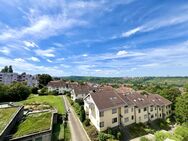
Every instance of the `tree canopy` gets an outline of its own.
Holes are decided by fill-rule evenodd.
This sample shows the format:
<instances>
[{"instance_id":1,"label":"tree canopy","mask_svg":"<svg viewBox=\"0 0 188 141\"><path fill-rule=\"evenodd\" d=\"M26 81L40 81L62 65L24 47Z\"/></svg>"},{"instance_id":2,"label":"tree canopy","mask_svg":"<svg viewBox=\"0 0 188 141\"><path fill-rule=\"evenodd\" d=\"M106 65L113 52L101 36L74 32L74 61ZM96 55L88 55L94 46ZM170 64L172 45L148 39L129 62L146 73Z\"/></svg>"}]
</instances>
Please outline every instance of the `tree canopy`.
<instances>
[{"instance_id":1,"label":"tree canopy","mask_svg":"<svg viewBox=\"0 0 188 141\"><path fill-rule=\"evenodd\" d=\"M21 83L14 83L10 85L8 85L0 84L0 102L14 101L18 101L26 99L30 94L31 92L30 93L30 88L27 86Z\"/></svg>"},{"instance_id":2,"label":"tree canopy","mask_svg":"<svg viewBox=\"0 0 188 141\"><path fill-rule=\"evenodd\" d=\"M175 113L177 117L177 120L180 122L184 122L188 121L188 93L185 94L177 98L175 105Z\"/></svg>"},{"instance_id":3,"label":"tree canopy","mask_svg":"<svg viewBox=\"0 0 188 141\"><path fill-rule=\"evenodd\" d=\"M8 66L6 66L0 71L3 73L13 73L13 70L11 64L8 68Z\"/></svg>"},{"instance_id":4,"label":"tree canopy","mask_svg":"<svg viewBox=\"0 0 188 141\"><path fill-rule=\"evenodd\" d=\"M42 87L47 85L48 83L48 82L52 81L52 77L48 74L40 74L38 75L39 77L39 86L41 86Z\"/></svg>"}]
</instances>

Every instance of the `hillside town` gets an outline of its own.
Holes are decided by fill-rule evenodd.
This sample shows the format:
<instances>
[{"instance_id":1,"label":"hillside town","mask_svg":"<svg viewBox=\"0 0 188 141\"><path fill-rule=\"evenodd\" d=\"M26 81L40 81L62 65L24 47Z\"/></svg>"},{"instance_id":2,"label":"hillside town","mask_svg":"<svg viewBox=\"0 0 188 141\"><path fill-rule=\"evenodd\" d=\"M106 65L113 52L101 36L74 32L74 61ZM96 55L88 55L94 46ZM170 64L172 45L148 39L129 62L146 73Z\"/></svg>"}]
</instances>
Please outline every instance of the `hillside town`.
<instances>
[{"instance_id":1,"label":"hillside town","mask_svg":"<svg viewBox=\"0 0 188 141\"><path fill-rule=\"evenodd\" d=\"M26 92L28 90L28 97L24 97L22 96L18 99L16 101L10 97L6 97L6 95L0 95L2 97L0 105L1 128L0 140L23 141L34 140L48 141L59 140L62 138L66 139L67 129L71 133L72 139L76 140L78 134L83 134L80 140L97 140L102 141L102 138L108 138L118 140L139 140L134 137L140 137L133 132L137 131L132 131L136 126L138 131L144 128L148 128L148 131L142 132L140 139L148 137L147 138L151 140L155 140L155 136L151 134L155 130L158 132L152 125L159 126L162 134L162 131L169 132L168 130L175 130L173 124L168 125L167 120L171 119L174 114L173 103L166 98L156 93L146 92L142 90L134 90L131 85L118 84L115 85L112 83L101 84L89 82L83 82L68 80L54 80L50 75L46 74L32 76L25 73L18 75L18 73L3 72L2 74L1 81L2 89L7 86L14 87L14 91L20 93L20 88ZM63 134L64 135L58 137L55 135L64 133ZM57 126L61 126L56 133ZM70 134L68 134L68 139L70 139ZM20 100L24 102L15 102ZM29 93L31 89L32 94Z\"/></svg>"},{"instance_id":2,"label":"hillside town","mask_svg":"<svg viewBox=\"0 0 188 141\"><path fill-rule=\"evenodd\" d=\"M0 0L0 141L188 141L188 0L77 0Z\"/></svg>"}]
</instances>

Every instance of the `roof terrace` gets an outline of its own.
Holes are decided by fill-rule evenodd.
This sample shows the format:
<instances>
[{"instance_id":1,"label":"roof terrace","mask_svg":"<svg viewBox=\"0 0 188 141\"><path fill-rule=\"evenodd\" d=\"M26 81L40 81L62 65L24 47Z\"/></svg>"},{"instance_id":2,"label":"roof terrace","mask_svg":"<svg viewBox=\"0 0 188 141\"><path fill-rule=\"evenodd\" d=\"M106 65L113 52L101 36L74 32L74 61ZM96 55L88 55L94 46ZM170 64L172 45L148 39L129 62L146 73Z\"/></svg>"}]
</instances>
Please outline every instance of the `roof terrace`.
<instances>
[{"instance_id":1,"label":"roof terrace","mask_svg":"<svg viewBox=\"0 0 188 141\"><path fill-rule=\"evenodd\" d=\"M17 129L13 135L13 138L18 138L24 136L30 135L32 134L41 132L50 130L52 125L51 126L52 122L52 112L42 112L38 113L32 113L26 116L26 118L18 125Z\"/></svg>"},{"instance_id":2,"label":"roof terrace","mask_svg":"<svg viewBox=\"0 0 188 141\"><path fill-rule=\"evenodd\" d=\"M4 108L0 108L0 136L5 129L8 124L9 124L16 113L18 109L18 107L8 107Z\"/></svg>"}]
</instances>

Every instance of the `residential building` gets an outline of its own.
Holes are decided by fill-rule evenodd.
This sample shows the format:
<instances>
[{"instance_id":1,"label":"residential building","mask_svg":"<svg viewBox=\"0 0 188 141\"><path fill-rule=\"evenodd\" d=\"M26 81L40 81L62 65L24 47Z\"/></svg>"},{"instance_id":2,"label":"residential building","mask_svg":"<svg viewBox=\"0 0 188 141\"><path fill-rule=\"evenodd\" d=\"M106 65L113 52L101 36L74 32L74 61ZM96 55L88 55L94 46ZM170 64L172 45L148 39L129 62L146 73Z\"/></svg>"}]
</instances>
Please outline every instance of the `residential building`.
<instances>
[{"instance_id":1,"label":"residential building","mask_svg":"<svg viewBox=\"0 0 188 141\"><path fill-rule=\"evenodd\" d=\"M36 75L33 76L29 74L24 73L20 74L16 73L0 73L0 83L6 84L4 85L10 84L14 82L26 82L28 86L32 87L34 86L38 86L38 80Z\"/></svg>"},{"instance_id":2,"label":"residential building","mask_svg":"<svg viewBox=\"0 0 188 141\"><path fill-rule=\"evenodd\" d=\"M168 100L159 95L155 94L142 95L138 92L135 91L129 92L120 93L116 90L110 87L103 87L94 92L89 93L84 99L84 108L88 117L97 129L99 131L103 131L107 129L109 127L115 127L119 125L123 125L125 126L129 125L133 123L140 123L150 122L157 119L161 118L165 118L169 116L171 113L171 102Z\"/></svg>"},{"instance_id":3,"label":"residential building","mask_svg":"<svg viewBox=\"0 0 188 141\"><path fill-rule=\"evenodd\" d=\"M72 90L68 88L68 83L64 82L66 81L61 81L60 80L56 81L50 81L47 86L48 88L49 93L51 91L56 91L60 94L62 94L66 91L70 91L69 92Z\"/></svg>"},{"instance_id":4,"label":"residential building","mask_svg":"<svg viewBox=\"0 0 188 141\"><path fill-rule=\"evenodd\" d=\"M73 83L64 81L60 80L62 81L50 81L47 86L48 87L48 91L56 91L60 94L63 94L65 92L70 92L71 96L71 98L75 101L77 99L82 99L87 95L88 95L89 92L94 90L97 88L91 86L86 83L80 84L76 82L71 82Z\"/></svg>"}]
</instances>

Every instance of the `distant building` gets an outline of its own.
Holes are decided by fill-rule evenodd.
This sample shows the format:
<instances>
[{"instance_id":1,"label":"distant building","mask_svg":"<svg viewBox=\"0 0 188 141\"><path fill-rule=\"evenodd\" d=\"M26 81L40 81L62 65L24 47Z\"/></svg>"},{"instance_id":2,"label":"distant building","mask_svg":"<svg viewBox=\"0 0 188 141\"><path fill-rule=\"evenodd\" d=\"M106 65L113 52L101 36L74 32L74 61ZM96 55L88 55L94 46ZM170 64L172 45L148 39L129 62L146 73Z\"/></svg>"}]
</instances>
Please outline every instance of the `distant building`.
<instances>
[{"instance_id":1,"label":"distant building","mask_svg":"<svg viewBox=\"0 0 188 141\"><path fill-rule=\"evenodd\" d=\"M86 83L81 84L74 82L70 83L72 82L58 81L50 81L47 86L48 87L48 91L56 91L60 94L63 94L65 92L70 92L71 96L71 98L75 101L77 99L83 99L87 94L88 96L88 93L96 89L97 88L96 86L94 87L91 86Z\"/></svg>"},{"instance_id":2,"label":"distant building","mask_svg":"<svg viewBox=\"0 0 188 141\"><path fill-rule=\"evenodd\" d=\"M103 131L107 129L109 127L115 127L119 125L123 125L126 126L135 123L143 123L152 121L160 118L164 119L170 115L171 115L171 105L172 103L168 100L159 95L155 94L142 95L139 93L135 91L130 91L132 92L125 91L124 93L120 93L116 90L110 87L101 87L101 88L96 91L97 92L92 92L85 97L84 100L84 108L89 118L98 131Z\"/></svg>"},{"instance_id":3,"label":"distant building","mask_svg":"<svg viewBox=\"0 0 188 141\"><path fill-rule=\"evenodd\" d=\"M0 73L0 83L7 84L5 85L10 84L14 82L26 82L28 86L32 87L34 86L38 86L38 80L36 75L33 76L29 74L24 73L20 74L16 73Z\"/></svg>"}]
</instances>

